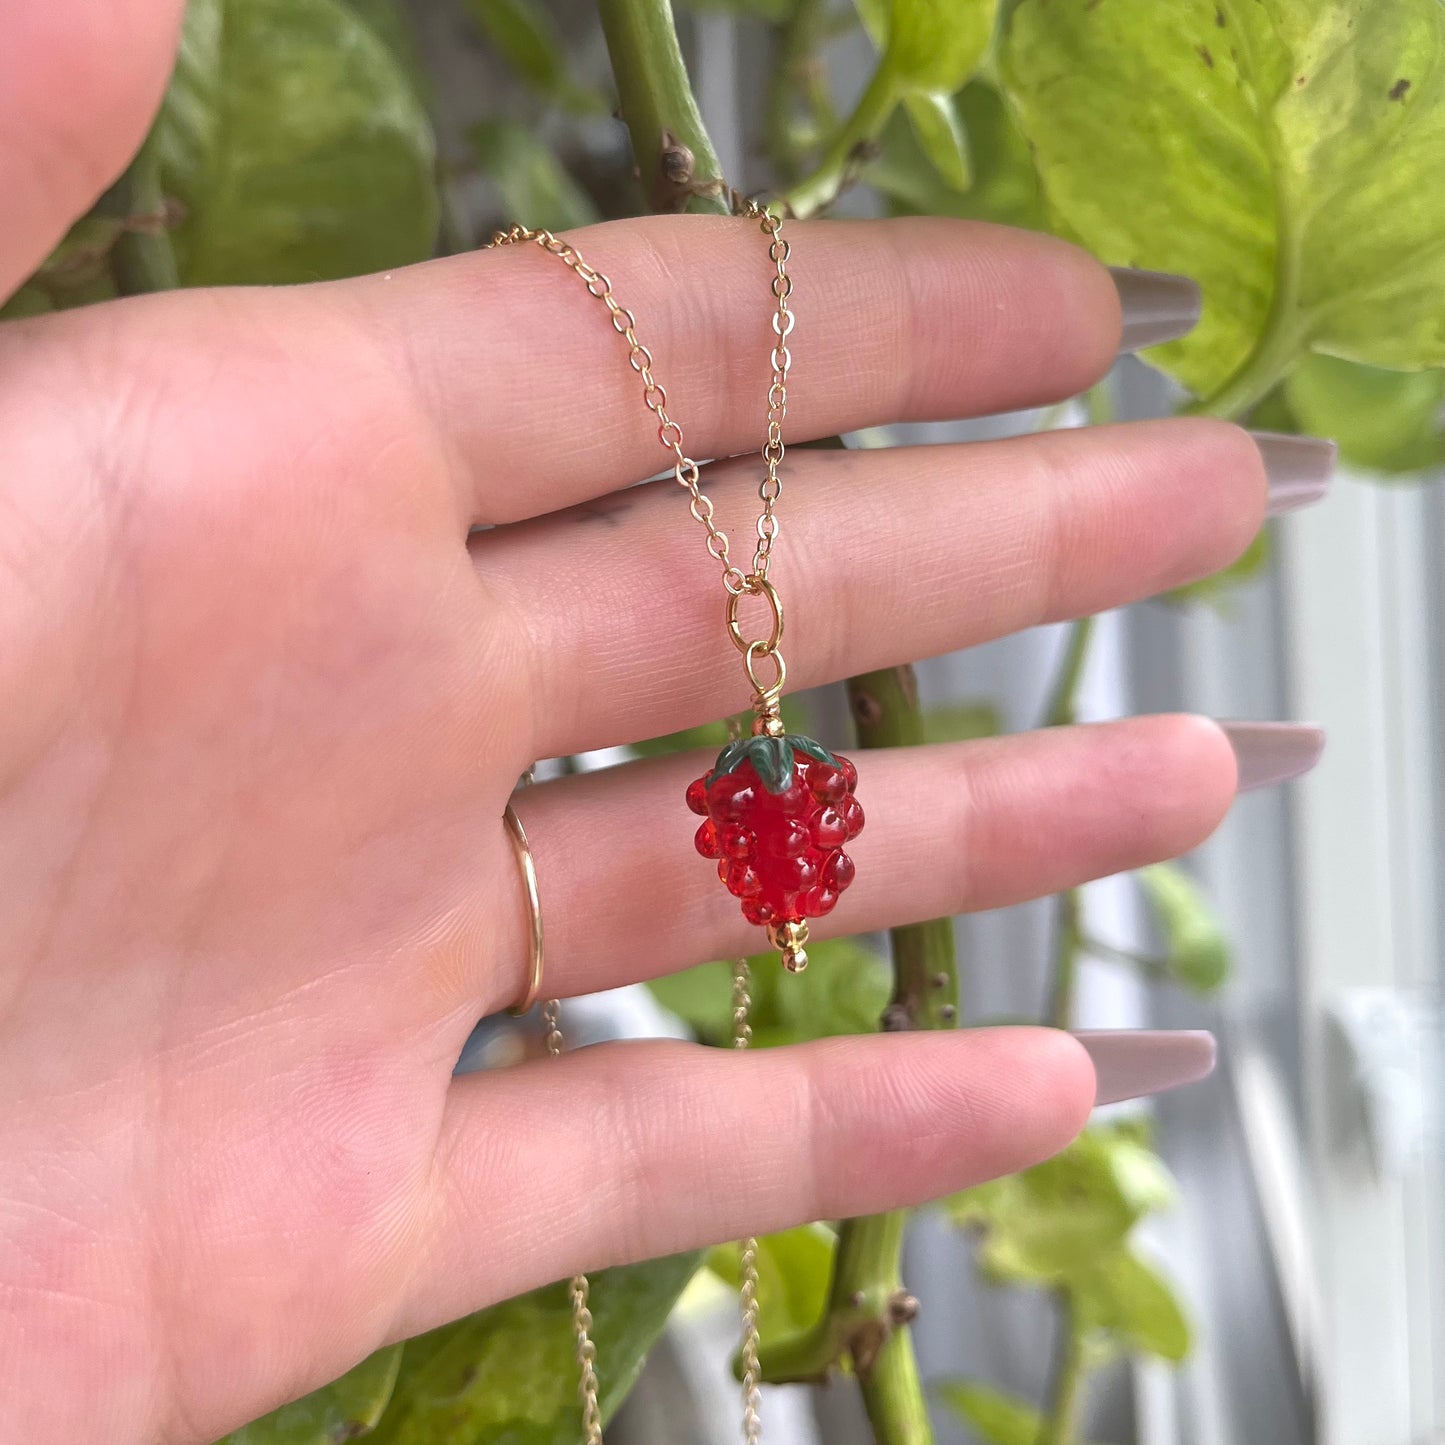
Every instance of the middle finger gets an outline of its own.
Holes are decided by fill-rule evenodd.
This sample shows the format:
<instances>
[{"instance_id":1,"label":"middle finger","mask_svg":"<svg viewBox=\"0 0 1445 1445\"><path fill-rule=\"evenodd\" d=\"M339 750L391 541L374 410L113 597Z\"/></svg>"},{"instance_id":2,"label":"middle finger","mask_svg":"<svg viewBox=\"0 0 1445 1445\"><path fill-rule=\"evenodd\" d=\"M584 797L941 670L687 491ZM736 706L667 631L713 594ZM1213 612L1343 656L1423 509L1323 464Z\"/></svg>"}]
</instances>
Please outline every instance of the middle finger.
<instances>
[{"instance_id":1,"label":"middle finger","mask_svg":"<svg viewBox=\"0 0 1445 1445\"><path fill-rule=\"evenodd\" d=\"M790 453L771 577L787 604L786 654L789 690L981 643L1036 624L1103 611L1205 576L1236 559L1257 532L1266 510L1266 477L1260 451L1247 432L1215 420L1179 419L1045 433L999 441L876 451ZM626 490L564 512L477 535L471 549L490 594L509 602L523 632L535 699L531 755L551 757L629 741L706 721L746 705L748 689L737 654L723 630L721 577L679 488L671 480ZM757 504L758 461L723 462L706 470L704 484L739 553L746 547ZM764 635L761 603L744 616L749 635Z\"/></svg>"}]
</instances>

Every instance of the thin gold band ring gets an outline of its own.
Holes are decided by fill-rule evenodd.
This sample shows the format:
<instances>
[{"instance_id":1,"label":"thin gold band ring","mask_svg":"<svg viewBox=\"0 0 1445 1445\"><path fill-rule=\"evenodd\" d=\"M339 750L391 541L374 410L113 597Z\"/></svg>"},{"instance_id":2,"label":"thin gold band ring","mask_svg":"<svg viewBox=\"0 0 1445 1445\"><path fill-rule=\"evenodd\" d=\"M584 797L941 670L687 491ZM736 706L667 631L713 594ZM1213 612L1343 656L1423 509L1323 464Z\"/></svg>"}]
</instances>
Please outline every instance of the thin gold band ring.
<instances>
[{"instance_id":1,"label":"thin gold band ring","mask_svg":"<svg viewBox=\"0 0 1445 1445\"><path fill-rule=\"evenodd\" d=\"M530 969L527 988L523 998L508 1011L515 1016L526 1015L541 995L544 961L544 940L542 916L535 863L522 822L509 801L504 812L504 818L520 868L524 885L530 928Z\"/></svg>"}]
</instances>

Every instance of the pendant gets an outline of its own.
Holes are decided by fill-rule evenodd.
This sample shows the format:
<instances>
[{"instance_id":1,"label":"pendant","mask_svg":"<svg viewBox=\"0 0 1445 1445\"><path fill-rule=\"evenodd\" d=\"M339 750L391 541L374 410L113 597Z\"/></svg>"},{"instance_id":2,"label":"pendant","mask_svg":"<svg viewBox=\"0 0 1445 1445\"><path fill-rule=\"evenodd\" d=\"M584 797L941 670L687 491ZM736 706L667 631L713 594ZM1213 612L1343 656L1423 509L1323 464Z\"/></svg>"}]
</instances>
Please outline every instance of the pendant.
<instances>
[{"instance_id":1,"label":"pendant","mask_svg":"<svg viewBox=\"0 0 1445 1445\"><path fill-rule=\"evenodd\" d=\"M740 902L743 915L751 923L763 926L788 971L801 972L807 965L808 920L829 914L855 876L855 866L843 847L863 830L864 813L854 794L857 776L853 763L806 736L765 731L727 744L710 771L690 784L685 797L690 810L704 818L694 837L699 854L718 863L719 878ZM760 717L758 726L766 728L773 719Z\"/></svg>"}]
</instances>

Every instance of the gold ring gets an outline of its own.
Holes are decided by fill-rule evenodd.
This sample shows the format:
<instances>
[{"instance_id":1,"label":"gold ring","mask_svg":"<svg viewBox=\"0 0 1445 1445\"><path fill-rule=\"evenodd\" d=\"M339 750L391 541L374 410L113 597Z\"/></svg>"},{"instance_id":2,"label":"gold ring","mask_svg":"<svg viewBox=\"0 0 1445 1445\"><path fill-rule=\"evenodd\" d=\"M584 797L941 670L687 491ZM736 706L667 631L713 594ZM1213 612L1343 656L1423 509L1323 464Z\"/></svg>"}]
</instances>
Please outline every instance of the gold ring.
<instances>
[{"instance_id":1,"label":"gold ring","mask_svg":"<svg viewBox=\"0 0 1445 1445\"><path fill-rule=\"evenodd\" d=\"M524 885L530 925L531 951L529 980L525 996L508 1011L515 1016L525 1015L533 1006L541 994L544 959L543 924L535 863L526 834L520 819L509 801L504 812L504 818L520 868Z\"/></svg>"}]
</instances>

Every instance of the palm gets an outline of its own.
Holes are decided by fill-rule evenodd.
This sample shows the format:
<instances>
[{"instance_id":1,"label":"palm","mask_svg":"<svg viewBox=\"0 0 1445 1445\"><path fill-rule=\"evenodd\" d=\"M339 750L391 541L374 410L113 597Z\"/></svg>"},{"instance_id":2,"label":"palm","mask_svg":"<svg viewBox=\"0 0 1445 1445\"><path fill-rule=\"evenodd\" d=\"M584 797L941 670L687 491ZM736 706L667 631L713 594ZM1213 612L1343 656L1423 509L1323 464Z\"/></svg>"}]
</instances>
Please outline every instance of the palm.
<instances>
[{"instance_id":1,"label":"palm","mask_svg":"<svg viewBox=\"0 0 1445 1445\"><path fill-rule=\"evenodd\" d=\"M518 252L308 291L165 296L10 326L0 334L0 533L6 540L0 849L9 864L1 907L0 1290L18 1344L0 1359L0 1418L19 1439L202 1440L327 1379L379 1345L564 1273L814 1217L848 1215L924 1198L1045 1155L1076 1129L1092 1097L1087 1064L1067 1040L1037 1032L859 1040L744 1059L638 1044L453 1084L449 1071L474 1020L521 992L525 951L521 893L500 820L506 797L528 761L695 723L737 706L742 691L704 557L674 488L619 492L658 465L634 380L588 295L544 257ZM854 460L790 457L778 584L809 605L790 632L793 675L814 683L1154 591L1225 562L1258 525L1259 459L1234 430L1194 422ZM1200 720L1162 719L867 761L861 789L875 798L839 932L1008 902L1192 846L1228 805L1234 777L1226 743ZM1069 393L1105 367L1118 331L1113 291L1096 265L1055 243L964 226L837 229L796 227L813 339L796 343L795 439L894 418L1022 405ZM550 990L564 995L633 980L746 946L751 936L691 851L680 791L697 760L678 759L545 786L527 801L547 909ZM731 222L604 227L582 241L637 307L698 455L727 455L757 444L768 298L758 239ZM934 293L940 276L973 266L1005 290L1014 324L1000 329L969 285ZM756 481L745 464L708 475L726 521L745 517ZM949 338L989 327L996 357L961 365ZM743 1177L736 1142L764 1099L769 1118ZM861 339L852 277L897 274L868 304ZM49 1376L77 1381L63 1400L21 1386ZM915 345L902 375L891 337L900 316ZM10 284L35 260L17 231ZM1036 1081L1026 1100L1006 1082L1022 1069Z\"/></svg>"}]
</instances>

